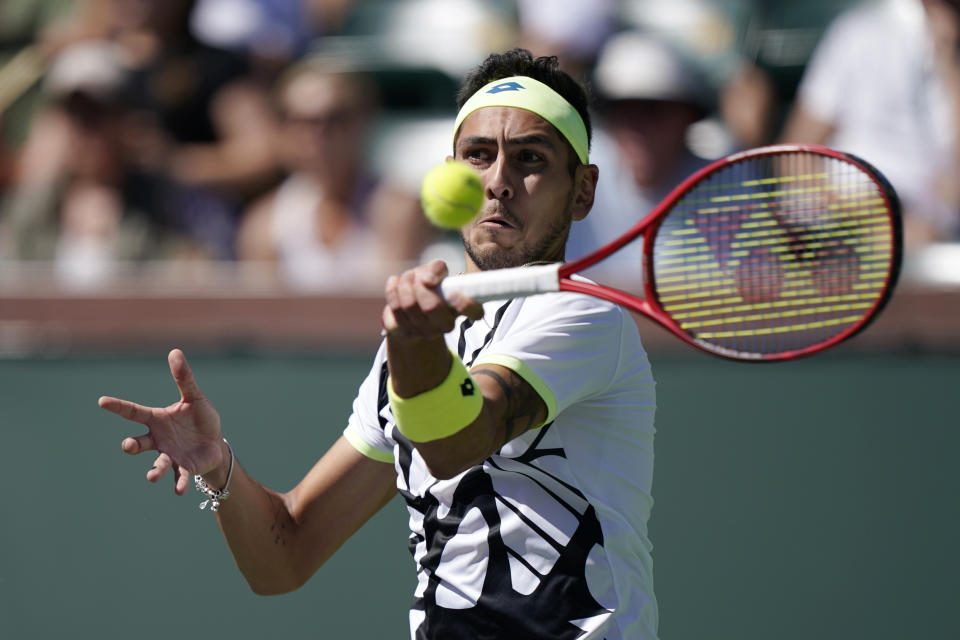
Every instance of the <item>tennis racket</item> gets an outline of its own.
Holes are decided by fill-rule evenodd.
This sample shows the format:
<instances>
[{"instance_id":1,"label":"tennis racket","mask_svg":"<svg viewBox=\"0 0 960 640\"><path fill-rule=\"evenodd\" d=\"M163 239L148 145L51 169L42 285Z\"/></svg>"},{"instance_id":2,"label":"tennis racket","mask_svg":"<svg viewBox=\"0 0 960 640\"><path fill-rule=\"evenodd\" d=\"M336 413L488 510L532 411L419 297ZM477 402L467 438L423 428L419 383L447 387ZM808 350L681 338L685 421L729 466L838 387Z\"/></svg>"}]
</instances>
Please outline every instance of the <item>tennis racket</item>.
<instances>
[{"instance_id":1,"label":"tennis racket","mask_svg":"<svg viewBox=\"0 0 960 640\"><path fill-rule=\"evenodd\" d=\"M901 263L902 237L899 201L893 188L875 168L853 155L814 145L777 145L743 151L711 163L682 182L654 210L618 238L591 253L571 262L504 269L447 277L440 287L445 295L455 290L480 301L562 291L583 293L610 301L650 318L688 344L717 356L746 361L782 361L812 354L842 342L865 328L880 312L894 289ZM631 242L643 242L642 298L615 288L585 281L574 274L596 264Z\"/></svg>"}]
</instances>

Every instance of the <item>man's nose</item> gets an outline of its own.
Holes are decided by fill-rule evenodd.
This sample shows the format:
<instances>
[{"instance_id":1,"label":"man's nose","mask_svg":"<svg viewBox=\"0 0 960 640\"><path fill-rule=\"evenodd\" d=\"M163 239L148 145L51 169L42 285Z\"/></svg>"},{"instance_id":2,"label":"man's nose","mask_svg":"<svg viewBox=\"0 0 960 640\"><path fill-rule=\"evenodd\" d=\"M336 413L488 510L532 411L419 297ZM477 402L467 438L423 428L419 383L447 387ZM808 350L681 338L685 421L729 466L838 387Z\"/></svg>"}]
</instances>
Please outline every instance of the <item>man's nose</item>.
<instances>
[{"instance_id":1,"label":"man's nose","mask_svg":"<svg viewBox=\"0 0 960 640\"><path fill-rule=\"evenodd\" d=\"M495 162L488 170L487 175L486 191L489 198L501 200L513 198L514 189L510 179L506 158L503 154L499 154Z\"/></svg>"}]
</instances>

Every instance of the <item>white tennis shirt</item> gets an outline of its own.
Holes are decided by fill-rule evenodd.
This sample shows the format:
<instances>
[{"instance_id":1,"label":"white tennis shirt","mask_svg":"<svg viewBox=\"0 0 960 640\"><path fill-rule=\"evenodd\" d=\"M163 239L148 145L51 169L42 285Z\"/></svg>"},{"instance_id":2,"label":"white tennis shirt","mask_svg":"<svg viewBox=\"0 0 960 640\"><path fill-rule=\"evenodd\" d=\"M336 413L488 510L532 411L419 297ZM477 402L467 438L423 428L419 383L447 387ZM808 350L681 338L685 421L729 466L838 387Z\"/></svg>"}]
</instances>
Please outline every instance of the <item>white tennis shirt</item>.
<instances>
[{"instance_id":1,"label":"white tennis shirt","mask_svg":"<svg viewBox=\"0 0 960 640\"><path fill-rule=\"evenodd\" d=\"M655 390L650 365L631 315L616 305L580 294L558 293L484 304L485 318L474 323L462 316L445 341L469 367L484 362L507 366L522 376L545 398L550 415L545 425L513 439L487 460L446 481L432 477L419 454L395 427L386 393L386 356L383 344L355 400L345 436L358 450L372 458L395 463L398 489L409 505L410 546L419 579L410 614L411 638L522 638L634 640L656 639L657 615L647 524L653 502L652 493Z\"/></svg>"}]
</instances>

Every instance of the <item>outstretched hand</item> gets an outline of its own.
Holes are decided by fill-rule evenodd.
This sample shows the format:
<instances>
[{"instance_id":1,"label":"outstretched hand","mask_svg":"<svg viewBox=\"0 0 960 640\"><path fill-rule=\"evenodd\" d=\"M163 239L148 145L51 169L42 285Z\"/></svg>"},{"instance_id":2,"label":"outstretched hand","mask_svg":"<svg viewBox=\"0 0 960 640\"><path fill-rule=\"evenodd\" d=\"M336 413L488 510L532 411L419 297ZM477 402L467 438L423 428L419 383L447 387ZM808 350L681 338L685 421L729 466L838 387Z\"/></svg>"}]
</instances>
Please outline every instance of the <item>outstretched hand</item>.
<instances>
[{"instance_id":1,"label":"outstretched hand","mask_svg":"<svg viewBox=\"0 0 960 640\"><path fill-rule=\"evenodd\" d=\"M149 451L157 451L159 455L146 475L148 482L158 482L173 468L175 492L182 496L188 488L192 474L208 475L221 472L225 477L230 455L222 438L219 413L200 391L182 351L175 349L168 354L169 368L182 397L179 401L166 407L147 407L129 401L106 396L100 397L98 403L100 407L129 420L145 425L148 430L145 435L127 437L121 443L122 451L134 455Z\"/></svg>"}]
</instances>

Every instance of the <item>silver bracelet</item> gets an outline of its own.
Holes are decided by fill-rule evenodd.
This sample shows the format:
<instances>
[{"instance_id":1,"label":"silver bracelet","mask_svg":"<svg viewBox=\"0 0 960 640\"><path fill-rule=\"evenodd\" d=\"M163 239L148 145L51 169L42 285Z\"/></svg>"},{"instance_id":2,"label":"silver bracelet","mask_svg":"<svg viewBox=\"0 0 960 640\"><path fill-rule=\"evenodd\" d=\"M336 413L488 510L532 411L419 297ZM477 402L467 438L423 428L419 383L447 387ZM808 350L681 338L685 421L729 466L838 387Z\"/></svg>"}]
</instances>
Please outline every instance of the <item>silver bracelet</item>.
<instances>
[{"instance_id":1,"label":"silver bracelet","mask_svg":"<svg viewBox=\"0 0 960 640\"><path fill-rule=\"evenodd\" d=\"M199 507L202 511L209 503L211 512L217 512L222 501L226 500L230 495L228 488L232 477L235 457L229 442L224 438L223 440L227 445L230 455L230 462L228 470L228 476L225 484L222 489L215 490L211 488L199 474L194 476L195 485L198 491L208 496L208 499L200 503Z\"/></svg>"}]
</instances>

